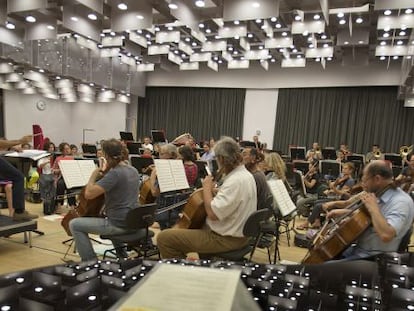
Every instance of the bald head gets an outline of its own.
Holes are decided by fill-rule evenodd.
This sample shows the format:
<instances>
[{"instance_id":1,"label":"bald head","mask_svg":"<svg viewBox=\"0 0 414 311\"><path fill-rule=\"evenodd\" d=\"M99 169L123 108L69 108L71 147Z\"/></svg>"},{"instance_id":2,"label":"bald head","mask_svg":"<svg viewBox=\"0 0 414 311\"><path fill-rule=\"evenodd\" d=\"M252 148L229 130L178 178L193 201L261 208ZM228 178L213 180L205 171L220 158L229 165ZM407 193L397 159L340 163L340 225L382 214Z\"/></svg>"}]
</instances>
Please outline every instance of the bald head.
<instances>
[{"instance_id":1,"label":"bald head","mask_svg":"<svg viewBox=\"0 0 414 311\"><path fill-rule=\"evenodd\" d=\"M364 176L366 174L369 176L379 176L387 180L392 179L393 177L393 172L391 167L389 163L385 161L381 160L376 160L378 161L373 161L368 164L365 168L364 172Z\"/></svg>"}]
</instances>

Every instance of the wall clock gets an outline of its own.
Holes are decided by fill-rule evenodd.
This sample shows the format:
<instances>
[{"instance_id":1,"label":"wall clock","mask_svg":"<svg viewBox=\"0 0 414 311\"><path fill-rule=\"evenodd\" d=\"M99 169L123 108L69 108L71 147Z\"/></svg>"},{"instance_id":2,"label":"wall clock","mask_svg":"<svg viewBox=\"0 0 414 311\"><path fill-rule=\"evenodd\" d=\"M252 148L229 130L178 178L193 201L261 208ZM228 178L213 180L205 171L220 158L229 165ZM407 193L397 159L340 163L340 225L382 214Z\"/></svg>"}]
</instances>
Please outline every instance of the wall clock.
<instances>
[{"instance_id":1,"label":"wall clock","mask_svg":"<svg viewBox=\"0 0 414 311\"><path fill-rule=\"evenodd\" d=\"M46 102L45 102L41 100L39 100L36 104L36 108L41 111L45 110L46 108Z\"/></svg>"}]
</instances>

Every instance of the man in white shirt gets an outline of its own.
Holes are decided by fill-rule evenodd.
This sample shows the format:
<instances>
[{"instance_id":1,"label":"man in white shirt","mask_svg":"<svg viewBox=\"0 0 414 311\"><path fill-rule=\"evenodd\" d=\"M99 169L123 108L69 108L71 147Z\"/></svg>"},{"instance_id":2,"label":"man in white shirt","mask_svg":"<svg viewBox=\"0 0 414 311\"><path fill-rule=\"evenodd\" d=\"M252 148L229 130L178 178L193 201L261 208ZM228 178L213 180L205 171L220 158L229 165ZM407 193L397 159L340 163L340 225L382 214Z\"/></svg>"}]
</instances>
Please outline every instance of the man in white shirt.
<instances>
[{"instance_id":1,"label":"man in white shirt","mask_svg":"<svg viewBox=\"0 0 414 311\"><path fill-rule=\"evenodd\" d=\"M242 159L239 146L232 138L227 137L222 139L216 144L215 149L216 158L221 169L224 174L223 183L218 189L217 193L213 198L214 186L214 182L211 176L207 176L203 182L203 193L204 205L207 215L207 228L203 229L168 229L159 233L157 239L157 243L162 258L186 258L187 253L192 252L197 252L200 254L211 254L225 252L239 249L248 244L248 238L243 236L243 227L248 218L257 209L257 197L255 180L242 163Z\"/></svg>"},{"instance_id":2,"label":"man in white shirt","mask_svg":"<svg viewBox=\"0 0 414 311\"><path fill-rule=\"evenodd\" d=\"M152 153L154 149L152 143L151 145L151 141L149 137L144 137L144 141L142 145L142 148L146 149L150 149L151 151Z\"/></svg>"}]
</instances>

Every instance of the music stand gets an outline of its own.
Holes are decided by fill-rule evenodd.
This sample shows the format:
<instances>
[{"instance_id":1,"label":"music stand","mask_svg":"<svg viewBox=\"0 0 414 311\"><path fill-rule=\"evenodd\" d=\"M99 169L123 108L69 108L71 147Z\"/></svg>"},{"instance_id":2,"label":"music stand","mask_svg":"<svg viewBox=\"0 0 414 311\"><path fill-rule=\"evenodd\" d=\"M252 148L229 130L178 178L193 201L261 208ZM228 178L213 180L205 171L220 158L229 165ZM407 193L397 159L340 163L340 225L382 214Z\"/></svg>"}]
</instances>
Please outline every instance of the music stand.
<instances>
[{"instance_id":1,"label":"music stand","mask_svg":"<svg viewBox=\"0 0 414 311\"><path fill-rule=\"evenodd\" d=\"M251 147L252 148L256 148L256 146L255 142L251 141L242 141L239 143L240 147L245 148Z\"/></svg>"},{"instance_id":2,"label":"music stand","mask_svg":"<svg viewBox=\"0 0 414 311\"><path fill-rule=\"evenodd\" d=\"M128 141L134 141L134 140L132 132L119 131L121 132L119 132L121 140Z\"/></svg>"},{"instance_id":3,"label":"music stand","mask_svg":"<svg viewBox=\"0 0 414 311\"><path fill-rule=\"evenodd\" d=\"M93 155L95 157L96 157L97 149L95 145L87 144L82 144L82 151L84 156L88 156Z\"/></svg>"},{"instance_id":4,"label":"music stand","mask_svg":"<svg viewBox=\"0 0 414 311\"><path fill-rule=\"evenodd\" d=\"M164 131L160 130L151 130L152 142L155 143L165 143L166 141L166 139Z\"/></svg>"},{"instance_id":5,"label":"music stand","mask_svg":"<svg viewBox=\"0 0 414 311\"><path fill-rule=\"evenodd\" d=\"M341 165L340 163L333 160L323 160L319 162L320 167L320 171L323 176L327 176L326 175L336 179L340 174L341 172Z\"/></svg>"},{"instance_id":6,"label":"music stand","mask_svg":"<svg viewBox=\"0 0 414 311\"><path fill-rule=\"evenodd\" d=\"M325 148L320 152L322 152L322 156L324 160L336 160L337 156L336 151L334 148Z\"/></svg>"},{"instance_id":7,"label":"music stand","mask_svg":"<svg viewBox=\"0 0 414 311\"><path fill-rule=\"evenodd\" d=\"M130 161L132 166L135 167L140 174L144 174L143 169L147 168L148 166L154 163L153 159L151 158L146 158L134 155L133 155L131 156L130 157Z\"/></svg>"},{"instance_id":8,"label":"music stand","mask_svg":"<svg viewBox=\"0 0 414 311\"><path fill-rule=\"evenodd\" d=\"M398 154L389 153L385 153L384 156L384 160L391 162L392 166L399 167L403 166L402 165L402 159L400 155Z\"/></svg>"},{"instance_id":9,"label":"music stand","mask_svg":"<svg viewBox=\"0 0 414 311\"><path fill-rule=\"evenodd\" d=\"M294 169L301 171L304 176L308 171L309 169L309 162L307 161L303 161L299 160L297 161L293 161L293 165Z\"/></svg>"},{"instance_id":10,"label":"music stand","mask_svg":"<svg viewBox=\"0 0 414 311\"><path fill-rule=\"evenodd\" d=\"M292 161L295 160L306 160L306 148L304 147L289 147L289 154Z\"/></svg>"},{"instance_id":11,"label":"music stand","mask_svg":"<svg viewBox=\"0 0 414 311\"><path fill-rule=\"evenodd\" d=\"M129 152L129 154L133 154L137 155L141 154L140 149L142 145L141 143L133 142L127 142L127 148Z\"/></svg>"}]
</instances>

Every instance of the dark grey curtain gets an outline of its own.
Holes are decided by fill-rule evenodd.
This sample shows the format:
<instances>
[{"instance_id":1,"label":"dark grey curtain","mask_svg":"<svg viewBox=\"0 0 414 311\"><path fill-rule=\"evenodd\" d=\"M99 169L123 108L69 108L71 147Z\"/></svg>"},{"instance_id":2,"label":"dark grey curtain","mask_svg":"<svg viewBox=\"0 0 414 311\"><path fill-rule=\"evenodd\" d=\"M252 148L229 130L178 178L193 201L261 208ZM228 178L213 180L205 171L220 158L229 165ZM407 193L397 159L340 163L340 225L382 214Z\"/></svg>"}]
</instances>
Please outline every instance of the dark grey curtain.
<instances>
[{"instance_id":1,"label":"dark grey curtain","mask_svg":"<svg viewBox=\"0 0 414 311\"><path fill-rule=\"evenodd\" d=\"M279 90L273 148L284 152L288 152L288 144L310 147L313 142L318 142L323 146L330 146L339 147L339 143L347 143L352 151L364 154L370 150L372 144L379 144L384 152L399 152L400 145L411 145L414 141L413 137L414 129L414 109L403 108L403 102L397 100L397 87L349 87L347 88L325 88L283 89Z\"/></svg>"},{"instance_id":2,"label":"dark grey curtain","mask_svg":"<svg viewBox=\"0 0 414 311\"><path fill-rule=\"evenodd\" d=\"M194 88L160 87L148 87L146 90L146 97L139 99L138 107L137 126L137 137L142 137L150 134L151 129L164 129L168 140L171 140L180 135L187 132L191 133L197 141L208 139L211 137L218 138L222 135L232 136L233 137L242 136L244 111L245 93L245 89Z\"/></svg>"}]
</instances>

